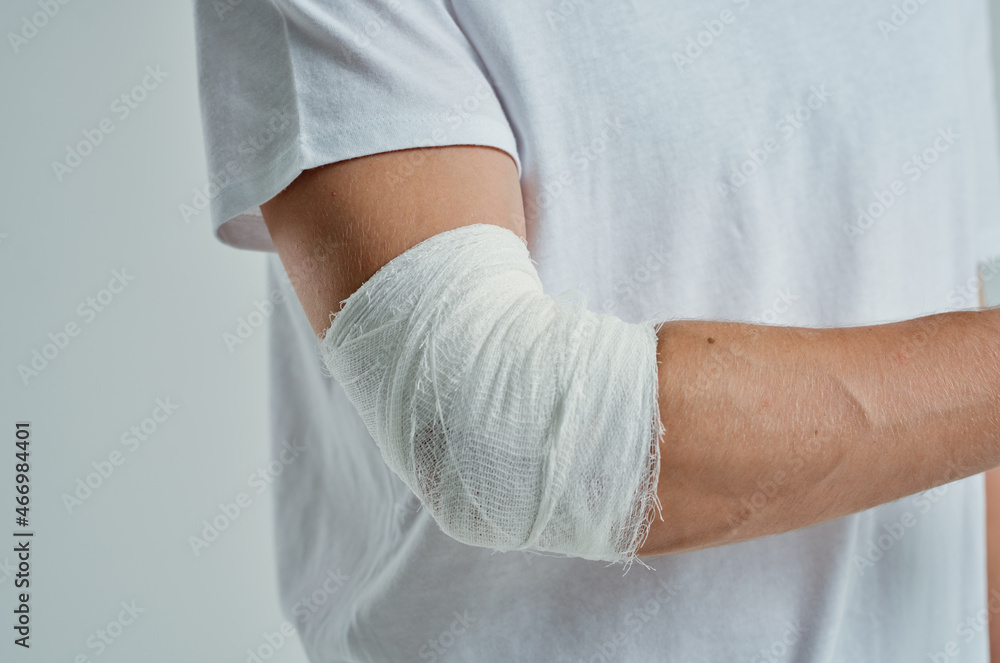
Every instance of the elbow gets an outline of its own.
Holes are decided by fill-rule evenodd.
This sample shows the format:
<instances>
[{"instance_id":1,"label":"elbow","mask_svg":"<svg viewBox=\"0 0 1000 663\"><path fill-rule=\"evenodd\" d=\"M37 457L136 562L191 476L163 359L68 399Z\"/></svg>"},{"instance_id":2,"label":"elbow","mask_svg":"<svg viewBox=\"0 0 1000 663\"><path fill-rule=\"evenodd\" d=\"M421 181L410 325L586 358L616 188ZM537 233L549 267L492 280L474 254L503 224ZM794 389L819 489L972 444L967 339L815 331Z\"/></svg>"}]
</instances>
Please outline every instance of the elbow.
<instances>
[{"instance_id":1,"label":"elbow","mask_svg":"<svg viewBox=\"0 0 1000 663\"><path fill-rule=\"evenodd\" d=\"M658 426L656 402L656 338L652 328L569 305L545 294L522 241L510 232L490 226L469 226L437 235L393 260L350 297L321 342L324 361L362 416L387 464L420 499L445 534L465 544L500 550L530 549L616 563L632 558L654 491L659 449L650 440L650 422Z\"/></svg>"},{"instance_id":2,"label":"elbow","mask_svg":"<svg viewBox=\"0 0 1000 663\"><path fill-rule=\"evenodd\" d=\"M539 472L512 472L511 467L517 467L487 440L468 436L463 437L463 443L449 446L441 435L431 435L423 438L414 448L416 452L411 470L399 475L415 492L443 533L463 544L504 552L524 548L529 541L538 516L537 501L531 497L540 493L542 477Z\"/></svg>"}]
</instances>

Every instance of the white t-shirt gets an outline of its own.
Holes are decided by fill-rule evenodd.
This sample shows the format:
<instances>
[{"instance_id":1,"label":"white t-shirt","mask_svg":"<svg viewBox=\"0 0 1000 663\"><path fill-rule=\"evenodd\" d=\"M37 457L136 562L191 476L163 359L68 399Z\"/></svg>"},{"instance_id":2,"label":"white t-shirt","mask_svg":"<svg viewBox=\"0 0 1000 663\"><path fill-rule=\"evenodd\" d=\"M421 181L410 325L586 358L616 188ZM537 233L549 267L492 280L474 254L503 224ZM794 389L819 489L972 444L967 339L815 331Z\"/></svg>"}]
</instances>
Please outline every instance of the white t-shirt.
<instances>
[{"instance_id":1,"label":"white t-shirt","mask_svg":"<svg viewBox=\"0 0 1000 663\"><path fill-rule=\"evenodd\" d=\"M835 3L745 0L663 2L372 0L350 2L199 0L196 12L212 216L217 238L236 247L274 251L256 206L275 195L304 169L357 156L425 145L474 144L504 149L517 163L526 207L529 248L548 294L580 289L593 310L612 312L626 320L693 318L810 326L866 325L977 305L974 274L976 259L1000 254L1000 186L986 0L845 0ZM285 608L313 661L792 661L987 662L983 483L981 475L808 529L704 551L646 559L655 570L515 552L496 554L449 539L390 470L339 386L322 371L316 339L274 253L270 281L289 297L271 316L274 444L292 440L308 449L278 477L276 520L280 586ZM766 504L776 487L765 484L745 505L747 517ZM927 338L917 336L900 353L920 352Z\"/></svg>"}]
</instances>

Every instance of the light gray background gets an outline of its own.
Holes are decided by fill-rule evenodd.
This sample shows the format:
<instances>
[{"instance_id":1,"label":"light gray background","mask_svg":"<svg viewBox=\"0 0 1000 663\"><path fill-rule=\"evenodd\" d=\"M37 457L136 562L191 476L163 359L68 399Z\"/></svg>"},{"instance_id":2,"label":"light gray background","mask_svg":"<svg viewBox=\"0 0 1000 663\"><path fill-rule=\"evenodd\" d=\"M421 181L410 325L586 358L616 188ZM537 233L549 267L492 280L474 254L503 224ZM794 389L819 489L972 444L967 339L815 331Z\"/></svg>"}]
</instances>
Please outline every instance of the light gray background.
<instances>
[{"instance_id":1,"label":"light gray background","mask_svg":"<svg viewBox=\"0 0 1000 663\"><path fill-rule=\"evenodd\" d=\"M266 297L263 255L226 248L211 237L207 211L185 223L179 211L206 182L197 94L192 10L188 2L139 3L116 0L71 0L15 54L6 34L22 30L22 18L40 11L36 0L5 0L0 6L2 108L0 250L2 336L0 342L0 576L0 660L81 661L241 663L282 626L274 574L270 490L258 495L247 479L269 463L266 328L259 329L232 353L222 339ZM32 648L28 653L12 644L14 586L4 564L13 561L13 431L19 419L33 422L31 528L37 532L32 560ZM250 494L253 503L200 556L193 553L188 540L241 491ZM107 117L115 127L60 183L50 165ZM16 370L70 321L81 330L26 386ZM133 453L119 441L123 432L152 414L156 399L170 399L180 407ZM125 460L70 514L62 499L116 449ZM140 83L149 65L170 74L124 119L112 111L111 102ZM121 601L133 602L144 611L100 656L87 640L119 616ZM117 268L135 277L89 324L76 307L105 287ZM290 663L306 661L295 637L287 640L269 660Z\"/></svg>"}]
</instances>

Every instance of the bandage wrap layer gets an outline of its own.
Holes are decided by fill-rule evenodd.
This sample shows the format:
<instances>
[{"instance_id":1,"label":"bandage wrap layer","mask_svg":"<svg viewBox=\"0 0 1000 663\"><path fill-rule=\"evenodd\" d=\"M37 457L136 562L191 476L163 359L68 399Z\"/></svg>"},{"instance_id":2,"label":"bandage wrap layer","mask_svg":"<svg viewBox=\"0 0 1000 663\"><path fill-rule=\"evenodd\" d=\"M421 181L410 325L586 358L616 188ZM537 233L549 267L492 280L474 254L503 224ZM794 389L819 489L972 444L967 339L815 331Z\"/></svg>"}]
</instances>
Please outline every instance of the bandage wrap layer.
<instances>
[{"instance_id":1,"label":"bandage wrap layer","mask_svg":"<svg viewBox=\"0 0 1000 663\"><path fill-rule=\"evenodd\" d=\"M502 551L529 549L615 562L630 560L643 540L658 504L655 490L659 470L656 341L654 328L586 310L545 295L523 240L499 226L477 224L441 233L415 246L387 264L348 299L321 340L322 358L362 417L388 465L421 500L445 533L464 543Z\"/></svg>"}]
</instances>

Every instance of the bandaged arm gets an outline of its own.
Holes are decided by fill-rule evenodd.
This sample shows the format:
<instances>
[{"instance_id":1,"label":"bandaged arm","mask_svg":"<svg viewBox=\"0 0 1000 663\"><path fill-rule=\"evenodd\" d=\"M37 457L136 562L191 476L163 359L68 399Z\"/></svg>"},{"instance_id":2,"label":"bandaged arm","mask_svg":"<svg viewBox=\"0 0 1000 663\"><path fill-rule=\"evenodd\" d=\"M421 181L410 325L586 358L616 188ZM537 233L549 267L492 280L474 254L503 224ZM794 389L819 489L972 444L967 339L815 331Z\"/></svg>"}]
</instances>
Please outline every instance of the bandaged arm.
<instances>
[{"instance_id":1,"label":"bandaged arm","mask_svg":"<svg viewBox=\"0 0 1000 663\"><path fill-rule=\"evenodd\" d=\"M843 516L1000 465L1000 311L955 312L884 325L831 329L811 329L700 321L670 321L653 330L592 314L543 294L517 243L526 235L517 172L509 156L490 147L456 146L383 153L309 170L262 208L268 229L332 369L362 415L389 465L425 503L444 531L467 543L499 549L533 548L610 561L703 548L783 532ZM487 263L489 275L461 268L472 254ZM634 419L614 419L619 409ZM496 306L482 305L489 292ZM407 398L417 384L421 397Z\"/></svg>"}]
</instances>

